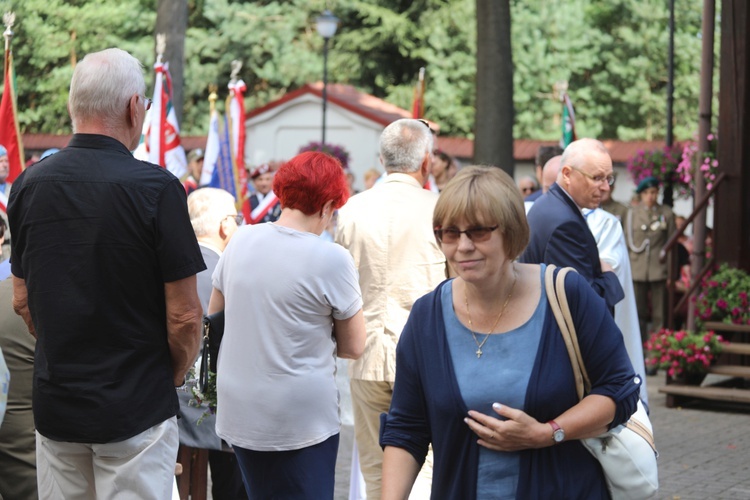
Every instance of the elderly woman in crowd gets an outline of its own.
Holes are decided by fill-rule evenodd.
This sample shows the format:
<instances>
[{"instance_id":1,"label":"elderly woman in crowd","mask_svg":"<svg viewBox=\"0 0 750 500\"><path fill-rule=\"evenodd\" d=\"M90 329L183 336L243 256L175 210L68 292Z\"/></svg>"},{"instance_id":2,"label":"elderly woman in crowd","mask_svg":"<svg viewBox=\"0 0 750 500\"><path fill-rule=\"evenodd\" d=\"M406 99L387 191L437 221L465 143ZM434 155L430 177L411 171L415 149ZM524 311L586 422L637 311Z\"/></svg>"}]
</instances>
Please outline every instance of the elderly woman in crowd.
<instances>
[{"instance_id":1,"label":"elderly woman in crowd","mask_svg":"<svg viewBox=\"0 0 750 500\"><path fill-rule=\"evenodd\" d=\"M240 227L220 259L213 277L214 288L209 307L209 313L225 310L226 326L218 359L217 382L217 434L234 446L249 498L332 499L340 425L337 388L335 382L335 357L357 359L364 350L365 334L361 294L353 261L347 250L318 238L335 212L347 200L349 191L344 172L336 159L320 152L305 152L293 158L274 175L273 188L282 205L281 216L276 222Z\"/></svg>"},{"instance_id":2,"label":"elderly woman in crowd","mask_svg":"<svg viewBox=\"0 0 750 500\"><path fill-rule=\"evenodd\" d=\"M626 421L636 408L640 383L631 366L622 339L602 299L574 272L567 276L565 286L585 364L592 381L592 392L579 402L565 344L549 306L543 284L545 266L514 263L530 238L520 193L509 176L496 167L471 167L464 169L445 187L435 208L433 219L436 237L456 276L416 302L398 345L395 389L389 414L384 417L380 443L386 448L383 470L383 499L406 499L430 443L434 448L433 498L610 498L600 466L578 440L597 435Z\"/></svg>"}]
</instances>

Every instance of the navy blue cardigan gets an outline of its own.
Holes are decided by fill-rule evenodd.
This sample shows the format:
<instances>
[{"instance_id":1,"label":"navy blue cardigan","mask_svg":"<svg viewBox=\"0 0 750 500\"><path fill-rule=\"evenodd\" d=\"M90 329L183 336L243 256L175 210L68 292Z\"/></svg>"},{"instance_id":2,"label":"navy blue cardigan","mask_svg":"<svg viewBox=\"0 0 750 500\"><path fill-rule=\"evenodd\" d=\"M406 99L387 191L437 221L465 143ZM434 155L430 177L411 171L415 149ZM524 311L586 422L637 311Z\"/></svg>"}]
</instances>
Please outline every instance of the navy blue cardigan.
<instances>
[{"instance_id":1,"label":"navy blue cardigan","mask_svg":"<svg viewBox=\"0 0 750 500\"><path fill-rule=\"evenodd\" d=\"M390 412L381 417L381 446L397 446L410 452L419 464L423 464L429 444L433 444L434 458L432 499L475 499L479 453L478 438L463 421L469 411L460 394L447 342L440 297L442 286L450 286L450 281L445 281L434 291L419 299L414 306L397 346L397 372ZM629 360L621 335L603 301L577 273L568 273L565 285L583 358L592 383L592 393L611 397L616 402L616 413L610 428L626 421L636 408L640 383ZM587 499L610 498L599 463L578 441L568 441L553 447L521 451L519 484L515 497L525 499ZM570 360L554 315L547 305L542 335L527 389L524 411L542 423L554 419L578 402ZM486 359L489 370L497 360Z\"/></svg>"}]
</instances>

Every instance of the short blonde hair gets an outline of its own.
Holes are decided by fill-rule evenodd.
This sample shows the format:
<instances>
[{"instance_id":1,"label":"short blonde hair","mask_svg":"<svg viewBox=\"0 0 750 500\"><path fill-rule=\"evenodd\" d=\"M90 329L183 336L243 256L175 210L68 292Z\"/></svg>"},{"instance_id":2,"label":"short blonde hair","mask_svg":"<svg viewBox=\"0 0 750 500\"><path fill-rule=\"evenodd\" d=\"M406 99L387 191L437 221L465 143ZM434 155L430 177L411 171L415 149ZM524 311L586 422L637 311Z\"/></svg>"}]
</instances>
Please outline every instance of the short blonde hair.
<instances>
[{"instance_id":1,"label":"short blonde hair","mask_svg":"<svg viewBox=\"0 0 750 500\"><path fill-rule=\"evenodd\" d=\"M497 225L503 239L506 256L513 261L520 255L529 242L529 228L521 195L512 178L499 168L490 166L470 166L462 169L456 175L445 187L441 193L434 210L433 219L434 227L446 227L463 220L471 225Z\"/></svg>"}]
</instances>

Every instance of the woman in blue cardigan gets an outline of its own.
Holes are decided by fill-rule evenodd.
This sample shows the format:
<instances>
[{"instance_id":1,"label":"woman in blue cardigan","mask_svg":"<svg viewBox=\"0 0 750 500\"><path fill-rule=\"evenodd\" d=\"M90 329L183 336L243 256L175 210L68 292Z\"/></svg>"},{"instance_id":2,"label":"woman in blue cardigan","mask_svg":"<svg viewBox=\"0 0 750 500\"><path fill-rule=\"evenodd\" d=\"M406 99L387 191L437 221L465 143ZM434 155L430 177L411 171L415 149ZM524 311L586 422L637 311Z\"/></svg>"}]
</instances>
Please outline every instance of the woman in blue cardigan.
<instances>
[{"instance_id":1,"label":"woman in blue cardigan","mask_svg":"<svg viewBox=\"0 0 750 500\"><path fill-rule=\"evenodd\" d=\"M397 373L390 413L382 417L381 444L386 449L383 470L383 500L406 499L431 443L434 451L432 498L460 499L549 498L610 498L600 465L578 440L598 435L626 421L636 408L640 383L630 363L620 334L602 299L575 273L570 273L564 282L584 362L592 382L592 392L579 402L566 346L547 302L543 281L545 266L514 263L528 242L529 232L522 199L511 178L496 167L471 167L463 169L444 189L434 211L435 235L457 277L446 281L415 303L397 347Z\"/></svg>"}]
</instances>

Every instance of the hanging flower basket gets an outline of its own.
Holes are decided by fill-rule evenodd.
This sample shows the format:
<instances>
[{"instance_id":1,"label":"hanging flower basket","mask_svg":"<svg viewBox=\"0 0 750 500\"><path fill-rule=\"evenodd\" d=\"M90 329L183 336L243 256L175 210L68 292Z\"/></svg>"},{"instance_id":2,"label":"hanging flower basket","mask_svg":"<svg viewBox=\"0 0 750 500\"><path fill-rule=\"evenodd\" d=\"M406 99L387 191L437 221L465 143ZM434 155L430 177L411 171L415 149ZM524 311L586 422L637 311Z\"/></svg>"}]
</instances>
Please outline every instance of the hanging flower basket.
<instances>
[{"instance_id":1,"label":"hanging flower basket","mask_svg":"<svg viewBox=\"0 0 750 500\"><path fill-rule=\"evenodd\" d=\"M704 177L707 189L711 189L718 173L718 161L717 157L718 137L714 133L707 135L709 146L700 166L697 164L699 156L697 136L693 140L656 150L648 151L640 151L627 162L627 169L635 185L645 178L653 176L657 178L662 186L671 183L676 197L688 198L693 194L696 174L700 173Z\"/></svg>"}]
</instances>

